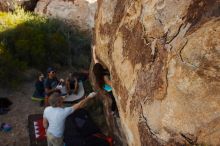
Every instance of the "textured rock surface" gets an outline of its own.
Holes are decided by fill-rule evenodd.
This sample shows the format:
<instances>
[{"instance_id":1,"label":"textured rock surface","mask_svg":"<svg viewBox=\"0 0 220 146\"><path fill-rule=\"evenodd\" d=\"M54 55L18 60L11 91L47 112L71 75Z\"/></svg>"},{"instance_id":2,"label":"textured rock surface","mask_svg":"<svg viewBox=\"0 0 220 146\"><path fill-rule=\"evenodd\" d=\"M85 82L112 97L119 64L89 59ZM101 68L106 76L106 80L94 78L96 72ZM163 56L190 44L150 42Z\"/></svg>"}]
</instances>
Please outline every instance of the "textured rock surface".
<instances>
[{"instance_id":1,"label":"textured rock surface","mask_svg":"<svg viewBox=\"0 0 220 146\"><path fill-rule=\"evenodd\" d=\"M103 98L106 108L107 119L110 121L109 125L113 127L121 126L120 131L125 134L128 145L133 146L180 144L197 144L220 145L220 42L220 2L217 0L139 0L135 1L129 0L98 0L98 4L93 42L96 55L101 64L109 70L111 75L113 91L119 111L121 125L113 122L113 117L109 116L109 107L111 100ZM93 80L93 84L95 88L99 88L97 80ZM97 78L97 74L92 74L93 78ZM119 137L125 146L125 140ZM117 138L117 134L113 133Z\"/></svg>"},{"instance_id":2,"label":"textured rock surface","mask_svg":"<svg viewBox=\"0 0 220 146\"><path fill-rule=\"evenodd\" d=\"M10 7L9 8L10 3L6 1L0 1L0 11L9 11Z\"/></svg>"},{"instance_id":3,"label":"textured rock surface","mask_svg":"<svg viewBox=\"0 0 220 146\"><path fill-rule=\"evenodd\" d=\"M35 9L35 12L38 14L50 16L56 18L63 19L75 25L84 30L91 30L94 26L94 18L97 5L96 0L39 0Z\"/></svg>"},{"instance_id":4,"label":"textured rock surface","mask_svg":"<svg viewBox=\"0 0 220 146\"><path fill-rule=\"evenodd\" d=\"M19 5L24 7L25 9L26 10L33 11L36 5L38 0L0 0L0 11L13 11L15 7L15 5Z\"/></svg>"}]
</instances>

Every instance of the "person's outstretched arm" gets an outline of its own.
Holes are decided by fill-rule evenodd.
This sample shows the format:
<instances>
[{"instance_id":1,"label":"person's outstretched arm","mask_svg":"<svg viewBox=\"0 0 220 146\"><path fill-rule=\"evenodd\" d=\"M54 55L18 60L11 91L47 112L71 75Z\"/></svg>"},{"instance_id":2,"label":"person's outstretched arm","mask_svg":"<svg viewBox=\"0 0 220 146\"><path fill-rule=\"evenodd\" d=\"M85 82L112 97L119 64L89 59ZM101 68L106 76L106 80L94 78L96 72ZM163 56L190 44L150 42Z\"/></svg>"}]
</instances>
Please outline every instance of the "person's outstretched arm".
<instances>
[{"instance_id":1,"label":"person's outstretched arm","mask_svg":"<svg viewBox=\"0 0 220 146\"><path fill-rule=\"evenodd\" d=\"M97 93L93 92L91 93L86 97L78 103L77 103L72 106L74 110L76 110L83 107L87 101L95 97Z\"/></svg>"}]
</instances>

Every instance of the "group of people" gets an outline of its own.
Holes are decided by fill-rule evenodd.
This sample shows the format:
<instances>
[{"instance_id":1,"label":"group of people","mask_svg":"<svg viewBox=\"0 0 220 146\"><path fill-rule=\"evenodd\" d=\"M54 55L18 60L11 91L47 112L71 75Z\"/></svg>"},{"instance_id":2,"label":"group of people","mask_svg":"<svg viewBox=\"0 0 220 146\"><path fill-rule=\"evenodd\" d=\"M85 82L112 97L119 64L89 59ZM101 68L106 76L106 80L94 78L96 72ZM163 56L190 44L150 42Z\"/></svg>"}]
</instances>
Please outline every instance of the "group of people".
<instances>
[{"instance_id":1,"label":"group of people","mask_svg":"<svg viewBox=\"0 0 220 146\"><path fill-rule=\"evenodd\" d=\"M75 104L70 107L64 107L63 104L63 94L77 94L78 90L78 81L80 77L75 73L70 73L66 79L67 80L60 79L59 81L56 76L56 71L54 68L50 67L47 70L47 77L45 80L43 74L40 74L35 84L35 91L33 95L33 98L38 99L44 101L45 109L44 108L43 119L43 125L46 130L46 131L48 146L63 146L63 135L66 117L68 116L76 110L84 106L84 105L89 99L93 98L96 94L95 92L90 93L87 97L84 98L79 102ZM87 77L81 75L81 79L83 80ZM65 92L62 92L63 86L65 86Z\"/></svg>"},{"instance_id":2,"label":"group of people","mask_svg":"<svg viewBox=\"0 0 220 146\"><path fill-rule=\"evenodd\" d=\"M63 96L64 95L77 94L79 85L78 86L78 81L77 74L75 73L70 73L66 79L67 80L62 79L58 80L58 79L56 76L56 71L54 68L50 67L47 70L47 75L46 79L45 79L43 74L40 74L35 84L35 90L32 99L35 100L39 100L44 101L46 107L48 104L48 98L51 93L55 91L61 92Z\"/></svg>"},{"instance_id":3,"label":"group of people","mask_svg":"<svg viewBox=\"0 0 220 146\"><path fill-rule=\"evenodd\" d=\"M56 75L56 70L50 66L47 70L47 76L45 79L43 74L40 74L35 84L35 91L33 95L32 99L40 100L46 108L45 108L43 116L43 124L46 130L48 146L63 146L63 136L65 124L65 119L76 110L82 107L89 99L93 98L96 94L95 92L91 93L85 98L84 98L79 102L75 104L70 107L64 107L63 104L65 95L77 94L79 91L79 80L86 80L88 77L88 73L70 73L66 79L58 79ZM111 78L108 70L103 68L101 64L97 63L94 67L94 72L96 75L97 80L102 89L109 93L109 95L112 100L111 111L112 109L112 114L117 116L118 111L115 99L112 93L112 87Z\"/></svg>"}]
</instances>

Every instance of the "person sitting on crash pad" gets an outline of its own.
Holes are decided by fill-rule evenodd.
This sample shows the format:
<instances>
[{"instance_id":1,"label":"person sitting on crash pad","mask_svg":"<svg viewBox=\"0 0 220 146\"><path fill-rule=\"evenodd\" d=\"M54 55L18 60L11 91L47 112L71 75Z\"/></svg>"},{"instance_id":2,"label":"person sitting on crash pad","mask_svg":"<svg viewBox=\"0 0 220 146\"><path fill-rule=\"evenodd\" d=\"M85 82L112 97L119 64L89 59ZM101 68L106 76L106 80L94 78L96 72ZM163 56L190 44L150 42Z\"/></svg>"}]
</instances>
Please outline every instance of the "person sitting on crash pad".
<instances>
[{"instance_id":1,"label":"person sitting on crash pad","mask_svg":"<svg viewBox=\"0 0 220 146\"><path fill-rule=\"evenodd\" d=\"M35 83L35 90L32 97L33 100L38 100L39 101L44 100L45 96L44 87L44 75L41 73L38 77L37 81Z\"/></svg>"}]
</instances>

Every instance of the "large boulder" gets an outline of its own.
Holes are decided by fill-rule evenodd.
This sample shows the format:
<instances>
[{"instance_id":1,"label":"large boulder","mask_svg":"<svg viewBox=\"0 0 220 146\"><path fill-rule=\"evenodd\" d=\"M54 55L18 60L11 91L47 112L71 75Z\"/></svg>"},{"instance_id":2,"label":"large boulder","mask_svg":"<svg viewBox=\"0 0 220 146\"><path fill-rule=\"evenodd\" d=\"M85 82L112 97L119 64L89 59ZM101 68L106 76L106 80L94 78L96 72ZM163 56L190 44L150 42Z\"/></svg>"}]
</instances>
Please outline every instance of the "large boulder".
<instances>
[{"instance_id":1,"label":"large boulder","mask_svg":"<svg viewBox=\"0 0 220 146\"><path fill-rule=\"evenodd\" d=\"M35 9L35 11L37 14L44 15L63 20L69 23L70 24L77 26L82 30L87 30L91 31L94 26L94 18L97 5L96 0L39 0Z\"/></svg>"},{"instance_id":2,"label":"large boulder","mask_svg":"<svg viewBox=\"0 0 220 146\"><path fill-rule=\"evenodd\" d=\"M36 5L38 0L1 0L0 3L0 11L13 11L15 9L16 5L18 6L22 6L25 10L32 11L33 11Z\"/></svg>"},{"instance_id":3,"label":"large boulder","mask_svg":"<svg viewBox=\"0 0 220 146\"><path fill-rule=\"evenodd\" d=\"M125 145L135 146L191 144L220 145L220 41L220 2L217 0L144 0L139 1L123 0L98 0L98 6L95 20L94 39L93 38L94 52L93 57L97 58L93 62L91 68L91 79L94 87L102 93L106 116L110 130L118 128L119 133L111 132L117 138ZM97 60L105 68L109 70L113 88L113 92L119 112L119 119L115 119L110 113L109 106L111 106L111 102L110 98L106 98L105 93L101 88L99 80L103 80L95 67Z\"/></svg>"},{"instance_id":4,"label":"large boulder","mask_svg":"<svg viewBox=\"0 0 220 146\"><path fill-rule=\"evenodd\" d=\"M0 11L9 11L10 7L10 3L6 1L0 1Z\"/></svg>"}]
</instances>

